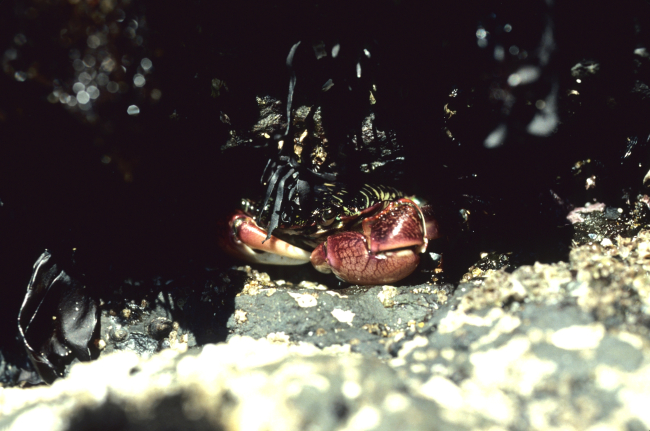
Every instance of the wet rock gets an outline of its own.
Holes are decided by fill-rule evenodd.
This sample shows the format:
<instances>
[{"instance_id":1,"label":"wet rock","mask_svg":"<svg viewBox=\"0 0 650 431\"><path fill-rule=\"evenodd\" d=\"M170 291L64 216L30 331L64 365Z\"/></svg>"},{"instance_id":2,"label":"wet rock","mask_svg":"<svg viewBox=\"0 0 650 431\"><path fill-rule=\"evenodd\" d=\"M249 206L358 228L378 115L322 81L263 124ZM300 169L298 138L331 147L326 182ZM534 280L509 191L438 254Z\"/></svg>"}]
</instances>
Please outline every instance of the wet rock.
<instances>
[{"instance_id":1,"label":"wet rock","mask_svg":"<svg viewBox=\"0 0 650 431\"><path fill-rule=\"evenodd\" d=\"M411 286L351 286L337 291L321 283L273 276L247 266L201 272L180 278L126 281L126 285L139 286L127 300L121 285L100 302L99 338L94 341L100 359L89 363L73 363L69 376L54 383L51 387L0 389L1 429L16 429L47 416L50 429L178 428L227 430L275 422L280 429L430 429L432 422L442 429L477 429L502 428L546 430L561 422L573 430L604 426L614 429L646 429L650 424L646 395L650 380L650 280L647 275L650 252L650 230L644 230L636 215L618 217L604 206L580 213L585 231L603 237L573 246L567 262L511 267L507 254L485 253L467 274L472 275L458 285L425 283ZM606 228L622 222L624 230Z\"/></svg>"},{"instance_id":2,"label":"wet rock","mask_svg":"<svg viewBox=\"0 0 650 431\"><path fill-rule=\"evenodd\" d=\"M588 206L575 208L566 218L573 224L574 230L573 240L576 245L600 242L607 238L613 238L617 236L632 237L650 222L650 212L647 205L647 196L639 196L632 207L627 212L624 208L608 207L602 203L594 203Z\"/></svg>"},{"instance_id":3,"label":"wet rock","mask_svg":"<svg viewBox=\"0 0 650 431\"><path fill-rule=\"evenodd\" d=\"M502 271L493 273L473 289L460 288L451 302L455 307L439 319L436 327L408 336L396 347L397 357L389 362L412 388L442 406L442 415L461 427L482 428L490 424L505 428L548 429L555 423L569 424L570 429L583 429L598 426L614 429L641 429L650 423L650 416L634 400L646 399L650 362L648 280L644 261L650 242L649 231L641 231L635 238L610 240L608 245L586 245L575 248L568 263L524 265L510 274Z\"/></svg>"},{"instance_id":4,"label":"wet rock","mask_svg":"<svg viewBox=\"0 0 650 431\"><path fill-rule=\"evenodd\" d=\"M2 352L0 350L0 387L4 385L11 385L17 381L20 373L20 369L16 366L6 360Z\"/></svg>"},{"instance_id":5,"label":"wet rock","mask_svg":"<svg viewBox=\"0 0 650 431\"><path fill-rule=\"evenodd\" d=\"M155 339L159 340L168 337L174 326L172 321L168 319L161 317L156 317L151 320L148 325L148 334Z\"/></svg>"},{"instance_id":6,"label":"wet rock","mask_svg":"<svg viewBox=\"0 0 650 431\"><path fill-rule=\"evenodd\" d=\"M234 297L234 311L224 325L230 333L226 342L181 350L183 336L196 337L187 321L153 316L154 300L140 322L128 322L118 313L112 317L127 327L151 326L152 322L165 328L172 322L169 335L158 342L149 334L130 329L123 341L113 342L113 348L130 343L126 352L102 353L96 362L73 365L69 377L56 381L51 387L0 389L1 428L18 429L30 421L47 416L50 429L98 429L135 427L231 430L276 423L275 429L432 429L492 429L497 428L547 430L562 422L569 428L646 429L650 424L647 389L650 384L650 295L647 263L650 252L650 231L642 230L633 238L614 238L573 248L568 262L522 266L513 270L493 269L459 286L441 285L353 287L336 291L317 284L293 284L244 267L228 276L231 281L242 271L246 287ZM195 310L190 299L183 307L186 311ZM173 294L168 303L177 303L180 297ZM204 302L212 305L205 289Z\"/></svg>"},{"instance_id":7,"label":"wet rock","mask_svg":"<svg viewBox=\"0 0 650 431\"><path fill-rule=\"evenodd\" d=\"M122 341L115 343L115 350L125 350L132 351L141 356L147 357L149 356L158 350L158 343L152 340L145 334L134 332L127 335Z\"/></svg>"},{"instance_id":8,"label":"wet rock","mask_svg":"<svg viewBox=\"0 0 650 431\"><path fill-rule=\"evenodd\" d=\"M336 345L346 345L352 352L362 352L383 358L390 357L386 347L393 339L401 337L408 331L415 331L416 327L429 319L446 299L453 289L452 285L437 286L425 285L404 287L382 286L367 288L353 288L335 291L326 290L266 288L255 295L242 294L235 299L236 309L246 313L246 321L238 321L234 315L227 324L233 335L246 335L259 338L281 333L286 340L294 342L307 341L321 347Z\"/></svg>"}]
</instances>

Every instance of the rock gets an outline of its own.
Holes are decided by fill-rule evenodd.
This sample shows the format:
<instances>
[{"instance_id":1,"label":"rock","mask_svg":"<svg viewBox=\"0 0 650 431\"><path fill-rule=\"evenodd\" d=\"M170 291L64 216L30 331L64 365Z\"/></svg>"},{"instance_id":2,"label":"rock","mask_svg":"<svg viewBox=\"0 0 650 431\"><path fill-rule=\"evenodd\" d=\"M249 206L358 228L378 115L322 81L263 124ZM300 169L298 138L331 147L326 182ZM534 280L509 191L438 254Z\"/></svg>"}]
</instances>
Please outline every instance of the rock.
<instances>
[{"instance_id":1,"label":"rock","mask_svg":"<svg viewBox=\"0 0 650 431\"><path fill-rule=\"evenodd\" d=\"M243 337L234 337L227 343L205 346L201 350L180 354L172 350L166 350L149 359L142 359L133 353L116 352L95 362L74 365L68 379L57 380L52 386L28 389L4 389L0 394L3 416L0 422L1 429L15 430L31 428L38 425L39 430L122 429L144 428L154 430L172 429L275 430L322 430L345 429L409 430L428 429L434 423L437 429L457 429L441 417L435 403L412 392L390 366L378 360L361 356L323 351L309 344L289 345Z\"/></svg>"},{"instance_id":2,"label":"rock","mask_svg":"<svg viewBox=\"0 0 650 431\"><path fill-rule=\"evenodd\" d=\"M147 358L131 352L102 353L96 362L74 364L69 376L48 387L0 389L1 429L21 429L38 422L40 430L125 429L217 429L348 430L511 429L547 430L552 428L643 430L650 426L650 340L650 283L646 269L650 243L650 231L642 231L636 236L574 247L568 262L522 266L510 273L503 270L489 271L485 279L476 279L458 286L379 286L330 291L323 286L297 286L252 273L247 286L234 300L235 311L225 325L231 333L225 342L188 349L165 349ZM171 333L189 333L173 324ZM151 320L142 319L138 325L150 324ZM254 289L252 279L262 280Z\"/></svg>"}]
</instances>

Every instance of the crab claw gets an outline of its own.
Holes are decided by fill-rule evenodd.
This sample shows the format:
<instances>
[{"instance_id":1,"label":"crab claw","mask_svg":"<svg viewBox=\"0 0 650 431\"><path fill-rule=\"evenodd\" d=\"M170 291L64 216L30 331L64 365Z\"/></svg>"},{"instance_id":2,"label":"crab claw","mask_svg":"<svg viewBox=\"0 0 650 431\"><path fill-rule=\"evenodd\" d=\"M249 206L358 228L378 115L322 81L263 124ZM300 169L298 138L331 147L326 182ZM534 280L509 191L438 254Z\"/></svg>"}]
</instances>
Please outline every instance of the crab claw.
<instances>
[{"instance_id":1,"label":"crab claw","mask_svg":"<svg viewBox=\"0 0 650 431\"><path fill-rule=\"evenodd\" d=\"M409 199L402 199L391 203L379 213L362 221L362 232L343 232L329 237L312 252L311 259L312 263L319 271L327 273L332 272L339 278L347 282L365 285L395 282L411 274L419 264L419 254L425 251L428 242L427 233L435 231L427 223L424 216L417 205Z\"/></svg>"},{"instance_id":2,"label":"crab claw","mask_svg":"<svg viewBox=\"0 0 650 431\"><path fill-rule=\"evenodd\" d=\"M266 240L267 232L259 227L253 219L242 211L237 211L230 218L227 224L220 229L219 242L222 249L232 256L253 263L257 263L277 265L297 265L306 263L310 261L310 253L302 249L292 245L273 236Z\"/></svg>"}]
</instances>

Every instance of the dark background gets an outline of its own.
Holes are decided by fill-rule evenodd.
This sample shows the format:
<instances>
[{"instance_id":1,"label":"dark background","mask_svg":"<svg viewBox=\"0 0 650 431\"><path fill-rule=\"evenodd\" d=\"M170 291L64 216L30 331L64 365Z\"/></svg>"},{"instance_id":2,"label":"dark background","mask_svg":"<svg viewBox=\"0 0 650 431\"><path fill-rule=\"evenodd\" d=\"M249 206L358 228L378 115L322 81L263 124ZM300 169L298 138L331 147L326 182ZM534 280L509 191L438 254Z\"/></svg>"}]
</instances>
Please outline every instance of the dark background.
<instances>
[{"instance_id":1,"label":"dark background","mask_svg":"<svg viewBox=\"0 0 650 431\"><path fill-rule=\"evenodd\" d=\"M261 172L272 151L247 147L221 152L230 129L247 130L258 118L255 96L270 95L285 101L290 76L284 62L293 43L303 41L296 63L296 105L320 102L321 87L328 77L336 76L335 82L355 83L355 63L363 60L364 80L348 95L334 101L342 122L359 120L354 101L367 98L365 85L377 84L377 128L395 130L407 154L399 185L444 206L450 214L462 207L487 203L501 218L473 238L484 247L498 247L494 239L527 233L540 215L550 226L557 223L554 214L596 198L616 207L637 193L647 168L648 99L642 91L632 91L637 81L648 82L648 68L633 51L648 44L648 2L629 0L606 8L583 1L563 1L549 9L544 2L298 1L281 2L193 1L170 3L145 0L117 3L102 12L102 2L82 2L73 4L65 1L5 1L0 4L0 52L14 48L18 58L3 62L4 73L0 75L0 269L0 346L14 341L16 316L35 260L45 248L75 261L90 280L185 268L190 262L228 262L215 247L216 221L228 215L242 197L258 195ZM549 16L552 20L556 43L552 66L544 72L559 83L561 127L551 138L533 138L520 131L512 133L504 146L494 150L486 150L481 143L500 120L500 106L489 98L489 87L505 80L516 64L496 65L490 50L478 48L475 35L478 25L491 29L512 23L512 35L492 35L533 53ZM84 57L87 36L111 22L121 30L107 42L113 56L136 64L146 56L155 66L142 89L132 87L133 66L120 76L128 88L120 94L103 93L93 105L93 116L47 100L57 82L69 92L75 77L70 51L77 49ZM586 59L600 63L599 72L583 84L579 103L565 95L576 85L570 67ZM600 180L597 190L585 191L583 179L572 178L571 165L589 157ZM313 44L321 40L329 53L333 44L341 43L341 56L316 62L309 53ZM448 123L442 110L454 88L459 90L458 115ZM129 20L137 20L140 44L125 35ZM214 77L226 82L228 88L213 98L211 84ZM640 141L629 158L623 158L630 136ZM35 70L24 83L15 79L15 71ZM140 115L127 116L128 105L138 104ZM154 87L163 94L156 103L150 96ZM219 121L221 111L229 116L232 126ZM567 202L557 206L550 189ZM456 140L447 138L445 127L451 128ZM363 58L362 49L369 49L372 58ZM26 41L16 44L17 34L23 34Z\"/></svg>"}]
</instances>

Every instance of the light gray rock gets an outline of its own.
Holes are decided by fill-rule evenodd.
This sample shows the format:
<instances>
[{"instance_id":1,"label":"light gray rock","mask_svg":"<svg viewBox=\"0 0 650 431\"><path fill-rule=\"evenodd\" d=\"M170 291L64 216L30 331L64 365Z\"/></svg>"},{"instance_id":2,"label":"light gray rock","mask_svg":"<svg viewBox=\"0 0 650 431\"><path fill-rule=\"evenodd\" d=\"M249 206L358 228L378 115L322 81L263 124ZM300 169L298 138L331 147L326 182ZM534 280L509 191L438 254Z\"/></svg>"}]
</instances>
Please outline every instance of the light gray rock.
<instances>
[{"instance_id":1,"label":"light gray rock","mask_svg":"<svg viewBox=\"0 0 650 431\"><path fill-rule=\"evenodd\" d=\"M2 408L1 430L38 429L42 431L96 429L134 429L165 430L169 429L270 430L402 430L439 429L457 429L442 419L435 403L414 393L399 378L395 370L378 360L331 349L325 352L309 344L291 345L235 336L227 343L204 346L201 350L182 354L166 350L148 359L143 359L131 352L116 352L97 361L74 365L68 378L56 381L52 386L27 389L0 389L0 404Z\"/></svg>"},{"instance_id":2,"label":"light gray rock","mask_svg":"<svg viewBox=\"0 0 650 431\"><path fill-rule=\"evenodd\" d=\"M509 430L646 430L650 428L650 276L650 231L641 231L633 239L611 238L573 248L569 262L523 266L511 272L487 270L485 277L462 284L454 291L447 286L376 287L335 292L306 286L284 286L271 280L242 290L234 301L234 312L226 325L231 334L224 343L206 345L163 350L147 359L125 351L101 355L98 361L73 366L70 375L49 387L0 389L0 430L36 429L45 430L127 429L304 430L426 430L434 429Z\"/></svg>"}]
</instances>

